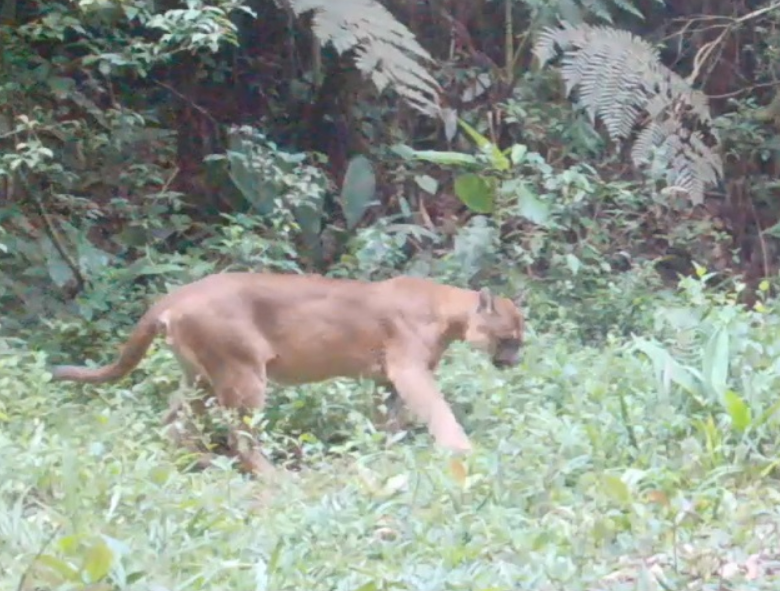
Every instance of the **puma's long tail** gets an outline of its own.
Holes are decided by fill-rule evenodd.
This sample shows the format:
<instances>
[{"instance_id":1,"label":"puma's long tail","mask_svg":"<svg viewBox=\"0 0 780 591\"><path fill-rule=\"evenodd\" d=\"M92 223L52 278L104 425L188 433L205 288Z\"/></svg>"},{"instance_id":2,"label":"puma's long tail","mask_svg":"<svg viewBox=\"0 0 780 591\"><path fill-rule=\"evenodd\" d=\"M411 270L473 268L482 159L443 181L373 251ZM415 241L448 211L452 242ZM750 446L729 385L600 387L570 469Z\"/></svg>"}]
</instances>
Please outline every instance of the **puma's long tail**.
<instances>
[{"instance_id":1,"label":"puma's long tail","mask_svg":"<svg viewBox=\"0 0 780 591\"><path fill-rule=\"evenodd\" d=\"M147 351L159 330L159 321L155 318L142 318L122 348L117 360L110 364L95 368L80 366L63 365L54 367L50 370L55 381L65 380L89 383L99 383L116 380L124 376L137 366Z\"/></svg>"}]
</instances>

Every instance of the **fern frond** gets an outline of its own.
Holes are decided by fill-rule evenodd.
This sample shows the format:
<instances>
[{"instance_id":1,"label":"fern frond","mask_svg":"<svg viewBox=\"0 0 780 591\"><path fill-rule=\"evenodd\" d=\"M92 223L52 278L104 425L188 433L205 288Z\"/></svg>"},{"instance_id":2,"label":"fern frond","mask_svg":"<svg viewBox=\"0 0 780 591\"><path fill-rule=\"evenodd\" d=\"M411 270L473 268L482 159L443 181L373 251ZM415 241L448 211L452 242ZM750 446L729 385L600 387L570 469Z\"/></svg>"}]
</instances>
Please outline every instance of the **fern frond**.
<instances>
[{"instance_id":1,"label":"fern frond","mask_svg":"<svg viewBox=\"0 0 780 591\"><path fill-rule=\"evenodd\" d=\"M356 54L356 66L363 74L368 75L379 92L391 85L413 108L435 117L440 114L439 99L440 86L423 64L433 62L431 56L417 41L413 34L376 0L286 0L289 7L297 17L313 11L313 32L323 44L330 43L339 54L353 49Z\"/></svg>"},{"instance_id":2,"label":"fern frond","mask_svg":"<svg viewBox=\"0 0 780 591\"><path fill-rule=\"evenodd\" d=\"M618 8L622 10L627 13L637 17L644 20L644 15L633 3L626 0L612 0L612 3Z\"/></svg>"},{"instance_id":3,"label":"fern frond","mask_svg":"<svg viewBox=\"0 0 780 591\"><path fill-rule=\"evenodd\" d=\"M540 22L546 22L563 20L576 24L583 23L594 18L610 24L614 22L612 14L616 9L633 15L644 20L644 15L634 3L634 0L552 0L545 3L538 3L535 8L538 12Z\"/></svg>"},{"instance_id":4,"label":"fern frond","mask_svg":"<svg viewBox=\"0 0 780 591\"><path fill-rule=\"evenodd\" d=\"M542 68L562 54L561 71L567 96L577 89L578 102L593 123L597 116L602 120L612 141L624 141L640 126L632 151L632 159L636 167L649 163L654 170L664 163L667 173L667 181L688 191L693 202L702 202L705 185L717 183L722 174L722 163L717 152L719 141L713 128L706 95L690 86L684 79L661 63L659 51L650 44L629 32L602 26L563 24L561 28L547 28L540 34L534 47L534 52ZM709 143L701 131L687 129L691 125L708 128Z\"/></svg>"}]
</instances>

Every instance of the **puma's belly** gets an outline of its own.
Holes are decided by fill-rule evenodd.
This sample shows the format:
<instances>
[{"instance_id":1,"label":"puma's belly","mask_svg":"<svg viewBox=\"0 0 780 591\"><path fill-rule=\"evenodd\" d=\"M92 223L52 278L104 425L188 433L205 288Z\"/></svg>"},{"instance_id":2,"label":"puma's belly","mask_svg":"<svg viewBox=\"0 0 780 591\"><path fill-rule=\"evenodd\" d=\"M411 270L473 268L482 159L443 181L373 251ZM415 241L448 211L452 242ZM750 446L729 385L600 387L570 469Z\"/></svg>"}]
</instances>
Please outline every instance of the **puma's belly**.
<instances>
[{"instance_id":1,"label":"puma's belly","mask_svg":"<svg viewBox=\"0 0 780 591\"><path fill-rule=\"evenodd\" d=\"M375 320L360 320L359 315L350 317L347 310L341 318L335 319L320 316L316 319L306 318L296 321L294 325L288 325L284 331L276 331L272 343L274 357L267 365L268 377L279 384L296 384L316 382L338 377L351 377L378 378L384 375L384 354L388 333L383 323Z\"/></svg>"}]
</instances>

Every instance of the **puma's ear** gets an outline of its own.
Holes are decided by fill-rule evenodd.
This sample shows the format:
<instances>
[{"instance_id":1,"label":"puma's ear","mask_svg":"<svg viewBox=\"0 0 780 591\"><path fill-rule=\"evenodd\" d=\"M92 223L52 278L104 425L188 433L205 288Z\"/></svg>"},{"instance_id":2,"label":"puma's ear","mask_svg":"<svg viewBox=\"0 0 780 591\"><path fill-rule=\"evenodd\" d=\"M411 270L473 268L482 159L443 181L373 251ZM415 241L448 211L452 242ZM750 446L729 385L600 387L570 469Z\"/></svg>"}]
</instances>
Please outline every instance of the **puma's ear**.
<instances>
[{"instance_id":1,"label":"puma's ear","mask_svg":"<svg viewBox=\"0 0 780 591\"><path fill-rule=\"evenodd\" d=\"M479 302L478 306L477 311L481 313L491 313L495 312L495 307L494 298L489 288L484 287L479 290Z\"/></svg>"}]
</instances>

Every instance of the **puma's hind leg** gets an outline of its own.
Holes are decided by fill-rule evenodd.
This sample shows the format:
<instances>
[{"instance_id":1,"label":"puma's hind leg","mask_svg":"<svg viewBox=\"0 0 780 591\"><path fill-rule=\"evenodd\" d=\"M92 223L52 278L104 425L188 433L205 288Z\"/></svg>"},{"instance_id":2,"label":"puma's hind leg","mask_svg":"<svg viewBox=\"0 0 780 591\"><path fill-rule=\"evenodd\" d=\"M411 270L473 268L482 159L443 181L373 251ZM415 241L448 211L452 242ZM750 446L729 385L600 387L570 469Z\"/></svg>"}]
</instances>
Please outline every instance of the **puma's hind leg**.
<instances>
[{"instance_id":1,"label":"puma's hind leg","mask_svg":"<svg viewBox=\"0 0 780 591\"><path fill-rule=\"evenodd\" d=\"M181 382L181 390L198 391L200 396L188 402L177 395L172 395L169 401L168 409L162 420L168 436L175 445L183 448L197 457L195 464L198 469L204 469L210 466L216 455L210 451L204 442L195 419L208 419L208 408L209 402L214 400L213 394L207 384L196 375L186 371Z\"/></svg>"},{"instance_id":2,"label":"puma's hind leg","mask_svg":"<svg viewBox=\"0 0 780 591\"><path fill-rule=\"evenodd\" d=\"M261 410L265 405L267 382L265 363L234 365L223 370L221 377L215 379L215 394L220 405L229 411L230 415L228 427L228 446L232 455L238 459L243 470L255 474L274 471L274 467L262 452L253 429L244 420L254 410Z\"/></svg>"},{"instance_id":3,"label":"puma's hind leg","mask_svg":"<svg viewBox=\"0 0 780 591\"><path fill-rule=\"evenodd\" d=\"M168 345L172 347L188 381L192 382L198 376L204 378L197 383L206 393L204 401L213 396L218 406L227 410L231 416L228 423L228 446L230 455L237 457L242 468L254 474L273 467L261 452L253 432L243 420L250 410L260 409L264 406L267 386L266 364L272 356L271 348L244 324L224 320L214 323L189 314L179 314L165 319ZM178 409L172 408L168 414L175 417L178 413ZM196 405L205 411L205 405Z\"/></svg>"}]
</instances>

